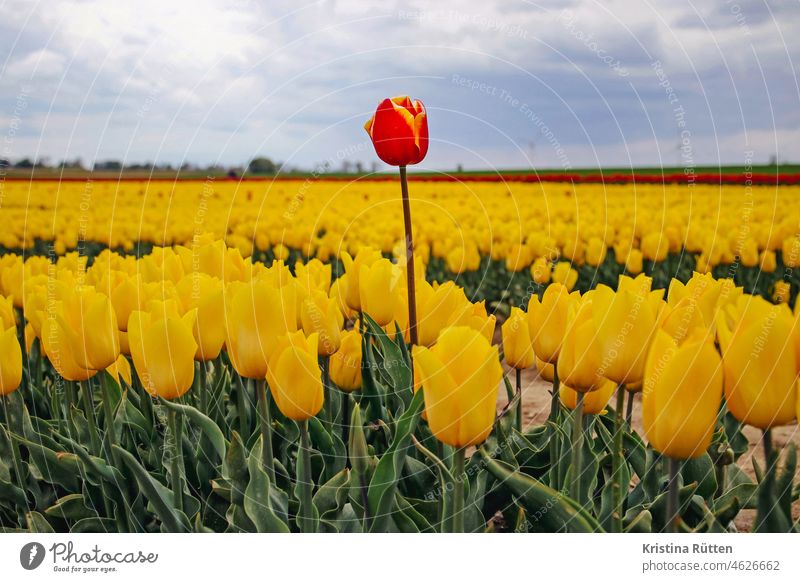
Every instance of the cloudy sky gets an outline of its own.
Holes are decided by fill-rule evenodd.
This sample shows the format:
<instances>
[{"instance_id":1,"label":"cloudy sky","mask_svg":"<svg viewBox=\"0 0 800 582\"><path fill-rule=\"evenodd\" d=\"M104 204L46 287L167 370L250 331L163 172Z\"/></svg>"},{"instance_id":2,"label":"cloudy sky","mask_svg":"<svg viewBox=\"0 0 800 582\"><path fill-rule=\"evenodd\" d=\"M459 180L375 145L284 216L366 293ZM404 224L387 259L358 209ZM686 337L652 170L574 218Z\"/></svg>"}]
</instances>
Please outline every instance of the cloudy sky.
<instances>
[{"instance_id":1,"label":"cloudy sky","mask_svg":"<svg viewBox=\"0 0 800 582\"><path fill-rule=\"evenodd\" d=\"M390 0L370 4L361 0L283 1L68 0L0 0L0 157L99 160L238 164L262 154L295 166L362 161L369 166L375 158L361 126L382 97L405 93L423 100L428 108L432 141L424 166L428 169L538 167L735 164L765 162L772 157L800 162L800 87L795 72L800 56L800 5L797 0L490 0L481 2Z\"/></svg>"}]
</instances>

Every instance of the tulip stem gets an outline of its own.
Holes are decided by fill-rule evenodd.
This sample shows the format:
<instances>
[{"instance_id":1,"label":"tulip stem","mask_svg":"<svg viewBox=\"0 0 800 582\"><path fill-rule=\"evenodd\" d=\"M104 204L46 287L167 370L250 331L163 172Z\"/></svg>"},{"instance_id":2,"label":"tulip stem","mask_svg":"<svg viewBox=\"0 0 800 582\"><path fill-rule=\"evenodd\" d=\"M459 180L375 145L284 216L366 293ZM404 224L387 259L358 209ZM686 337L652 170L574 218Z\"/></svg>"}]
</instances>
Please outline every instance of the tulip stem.
<instances>
[{"instance_id":1,"label":"tulip stem","mask_svg":"<svg viewBox=\"0 0 800 582\"><path fill-rule=\"evenodd\" d=\"M520 395L520 398L517 404L516 416L515 420L517 429L521 434L522 430L522 420L523 422L522 413L522 401L521 397L522 387L522 371L520 368L516 368L515 371L516 389L516 393Z\"/></svg>"},{"instance_id":2,"label":"tulip stem","mask_svg":"<svg viewBox=\"0 0 800 582\"><path fill-rule=\"evenodd\" d=\"M418 344L417 316L415 286L415 273L413 247L412 224L407 178L407 169L404 164L399 167L401 185L403 209L405 234L406 258L407 286L409 319L409 328L410 342L412 346Z\"/></svg>"},{"instance_id":3,"label":"tulip stem","mask_svg":"<svg viewBox=\"0 0 800 582\"><path fill-rule=\"evenodd\" d=\"M275 475L274 468L270 410L269 399L267 391L266 380L261 379L257 381L258 403L259 418L262 441L262 464L272 484L275 485Z\"/></svg>"},{"instance_id":4,"label":"tulip stem","mask_svg":"<svg viewBox=\"0 0 800 582\"><path fill-rule=\"evenodd\" d=\"M350 416L350 394L347 392L341 392L342 404L342 440L346 447L348 445L351 419ZM348 456L347 464L348 468L350 464Z\"/></svg>"},{"instance_id":5,"label":"tulip stem","mask_svg":"<svg viewBox=\"0 0 800 582\"><path fill-rule=\"evenodd\" d=\"M629 427L632 425L632 419L634 404L635 392L629 391L628 395L626 413L626 421Z\"/></svg>"},{"instance_id":6,"label":"tulip stem","mask_svg":"<svg viewBox=\"0 0 800 582\"><path fill-rule=\"evenodd\" d=\"M319 358L321 370L322 382L324 394L323 407L320 415L320 419L328 431L332 431L336 418L335 402L331 395L329 367L330 365L330 356L324 355Z\"/></svg>"},{"instance_id":7,"label":"tulip stem","mask_svg":"<svg viewBox=\"0 0 800 582\"><path fill-rule=\"evenodd\" d=\"M173 491L174 501L176 507L179 511L183 511L183 493L181 479L182 468L181 467L182 461L181 426L176 411L172 408L168 408L168 416L169 430L171 434L173 442L173 450L171 460L171 483Z\"/></svg>"},{"instance_id":8,"label":"tulip stem","mask_svg":"<svg viewBox=\"0 0 800 582\"><path fill-rule=\"evenodd\" d=\"M90 382L90 380L83 380L80 385L89 432L90 442L93 454L99 457L102 453L102 448L95 417L93 397Z\"/></svg>"},{"instance_id":9,"label":"tulip stem","mask_svg":"<svg viewBox=\"0 0 800 582\"><path fill-rule=\"evenodd\" d=\"M106 424L106 431L108 438L109 451L111 450L111 446L117 444L116 434L114 424L114 413L110 397L110 388L108 382L108 374L105 372L100 372L101 376L101 385L103 392L103 401L104 413Z\"/></svg>"},{"instance_id":10,"label":"tulip stem","mask_svg":"<svg viewBox=\"0 0 800 582\"><path fill-rule=\"evenodd\" d=\"M554 365L554 374L551 397L551 408L549 418L549 447L550 469L550 487L556 490L560 489L558 481L558 450L557 431L555 425L557 421L558 414L560 382L557 369L557 365Z\"/></svg>"},{"instance_id":11,"label":"tulip stem","mask_svg":"<svg viewBox=\"0 0 800 582\"><path fill-rule=\"evenodd\" d=\"M239 431L245 441L247 441L250 436L249 425L247 417L247 398L245 392L245 383L242 377L237 374L237 409L239 424Z\"/></svg>"},{"instance_id":12,"label":"tulip stem","mask_svg":"<svg viewBox=\"0 0 800 582\"><path fill-rule=\"evenodd\" d=\"M197 373L199 377L198 385L199 399L199 408L202 413L208 415L207 386L207 374L205 364L205 362L201 361L196 363L197 369Z\"/></svg>"},{"instance_id":13,"label":"tulip stem","mask_svg":"<svg viewBox=\"0 0 800 582\"><path fill-rule=\"evenodd\" d=\"M313 533L314 529L312 511L312 491L311 456L311 446L308 428L308 420L303 420L298 423L300 431L301 440L300 444L303 467L303 474L298 476L300 491L300 501L298 525L301 532L306 533Z\"/></svg>"},{"instance_id":14,"label":"tulip stem","mask_svg":"<svg viewBox=\"0 0 800 582\"><path fill-rule=\"evenodd\" d=\"M583 427L584 393L579 391L577 395L576 405L573 414L572 451L572 459L571 463L572 469L570 488L570 497L582 504L580 486L582 467Z\"/></svg>"},{"instance_id":15,"label":"tulip stem","mask_svg":"<svg viewBox=\"0 0 800 582\"><path fill-rule=\"evenodd\" d=\"M778 456L774 451L771 433L771 429L763 429L762 439L765 462L765 471L764 476L759 486L759 497L761 497L762 489L766 492L770 500L776 499L776 476ZM755 532L770 531L768 527L764 522L766 517L759 511L757 517L757 522L754 529Z\"/></svg>"},{"instance_id":16,"label":"tulip stem","mask_svg":"<svg viewBox=\"0 0 800 582\"><path fill-rule=\"evenodd\" d=\"M465 448L457 448L454 454L454 475L455 483L453 501L453 533L464 533L464 496L465 482L466 478L464 469L465 461Z\"/></svg>"},{"instance_id":17,"label":"tulip stem","mask_svg":"<svg viewBox=\"0 0 800 582\"><path fill-rule=\"evenodd\" d=\"M9 437L12 460L12 465L14 469L15 477L17 484L25 498L25 504L27 507L28 497L28 488L26 485L26 476L23 470L23 466L18 441L14 438L8 406L8 401L10 395L0 396L0 401L2 401L3 411ZM20 519L20 524L24 524L26 508L18 507Z\"/></svg>"},{"instance_id":18,"label":"tulip stem","mask_svg":"<svg viewBox=\"0 0 800 582\"><path fill-rule=\"evenodd\" d=\"M623 414L625 394L625 389L624 385L620 384L617 389L617 393L615 413L612 458L612 533L622 533L622 528L623 518L622 514L623 510L622 480L622 465L624 461L623 452Z\"/></svg>"},{"instance_id":19,"label":"tulip stem","mask_svg":"<svg viewBox=\"0 0 800 582\"><path fill-rule=\"evenodd\" d=\"M678 533L678 525L680 520L679 507L679 494L678 477L680 469L680 460L670 457L668 461L669 481L668 486L667 509L667 516L666 525L668 533Z\"/></svg>"}]
</instances>

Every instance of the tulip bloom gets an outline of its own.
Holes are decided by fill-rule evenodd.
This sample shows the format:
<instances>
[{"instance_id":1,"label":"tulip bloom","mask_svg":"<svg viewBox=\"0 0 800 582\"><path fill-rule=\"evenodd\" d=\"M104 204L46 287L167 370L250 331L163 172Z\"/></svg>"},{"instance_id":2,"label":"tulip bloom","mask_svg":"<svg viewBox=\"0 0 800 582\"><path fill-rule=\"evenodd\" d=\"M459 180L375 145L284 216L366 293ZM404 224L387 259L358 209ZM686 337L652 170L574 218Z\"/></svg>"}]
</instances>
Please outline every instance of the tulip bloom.
<instances>
[{"instance_id":1,"label":"tulip bloom","mask_svg":"<svg viewBox=\"0 0 800 582\"><path fill-rule=\"evenodd\" d=\"M342 253L341 259L345 268L346 280L346 289L344 295L347 306L354 311L360 312L362 309L361 303L360 278L362 267L371 265L383 258L378 250L367 247L361 247L354 258L346 251Z\"/></svg>"},{"instance_id":2,"label":"tulip bloom","mask_svg":"<svg viewBox=\"0 0 800 582\"><path fill-rule=\"evenodd\" d=\"M533 263L530 269L531 276L535 283L541 285L545 285L550 282L552 269L551 265L545 257L538 257Z\"/></svg>"},{"instance_id":3,"label":"tulip bloom","mask_svg":"<svg viewBox=\"0 0 800 582\"><path fill-rule=\"evenodd\" d=\"M319 355L329 356L339 350L341 342L341 330L344 324L343 316L337 305L336 300L329 297L322 290L314 289L300 302L300 309L302 328L305 334L309 336L313 333L317 333L319 337L318 345Z\"/></svg>"},{"instance_id":4,"label":"tulip bloom","mask_svg":"<svg viewBox=\"0 0 800 582\"><path fill-rule=\"evenodd\" d=\"M219 279L199 273L194 273L183 278L178 284L176 289L181 301L184 313L196 308L197 313L193 329L193 335L198 346L194 360L203 362L217 359L225 342L225 315L224 292L222 283Z\"/></svg>"},{"instance_id":5,"label":"tulip bloom","mask_svg":"<svg viewBox=\"0 0 800 582\"><path fill-rule=\"evenodd\" d=\"M528 317L529 331L536 357L548 363L555 363L558 359L563 337L566 331L569 304L571 300L569 291L563 284L553 283L546 288L541 300L535 294L530 298L528 306Z\"/></svg>"},{"instance_id":6,"label":"tulip bloom","mask_svg":"<svg viewBox=\"0 0 800 582\"><path fill-rule=\"evenodd\" d=\"M602 414L605 410L611 396L616 388L616 384L608 380L604 380L598 389L584 394L583 401L583 414ZM578 396L578 392L562 382L559 387L559 397L562 404L573 411L577 405Z\"/></svg>"},{"instance_id":7,"label":"tulip bloom","mask_svg":"<svg viewBox=\"0 0 800 582\"><path fill-rule=\"evenodd\" d=\"M600 237L592 237L588 242L585 253L585 257L586 263L593 267L597 267L604 262L607 251L606 243Z\"/></svg>"},{"instance_id":8,"label":"tulip bloom","mask_svg":"<svg viewBox=\"0 0 800 582\"><path fill-rule=\"evenodd\" d=\"M793 344L794 320L790 311L786 305L773 306L759 296L739 297L737 304L729 306L718 315L717 331L724 367L724 387L726 403L732 414L743 423L765 430L790 423L795 419L797 392L797 358Z\"/></svg>"},{"instance_id":9,"label":"tulip bloom","mask_svg":"<svg viewBox=\"0 0 800 582\"><path fill-rule=\"evenodd\" d=\"M602 365L597 332L592 315L592 303L587 294L581 303L574 303L569 307L567 328L563 340L557 364L556 363L559 379L576 391L584 392L591 392L598 389L605 384L605 379L597 373Z\"/></svg>"},{"instance_id":10,"label":"tulip bloom","mask_svg":"<svg viewBox=\"0 0 800 582\"><path fill-rule=\"evenodd\" d=\"M339 349L330 359L330 378L340 389L346 392L350 392L361 388L362 380L362 338L357 329L352 329L342 333L341 345Z\"/></svg>"},{"instance_id":11,"label":"tulip bloom","mask_svg":"<svg viewBox=\"0 0 800 582\"><path fill-rule=\"evenodd\" d=\"M241 376L260 380L266 377L268 358L278 344L278 337L297 330L296 303L296 295L290 287L277 288L264 281L255 280L249 283L232 283L228 288L226 326L226 344L233 366Z\"/></svg>"},{"instance_id":12,"label":"tulip bloom","mask_svg":"<svg viewBox=\"0 0 800 582\"><path fill-rule=\"evenodd\" d=\"M504 358L507 364L512 367L518 369L523 369L530 368L534 363L534 357L527 320L525 314L521 309L513 307L509 317L501 328L504 354Z\"/></svg>"},{"instance_id":13,"label":"tulip bloom","mask_svg":"<svg viewBox=\"0 0 800 582\"><path fill-rule=\"evenodd\" d=\"M547 382L553 382L555 378L555 365L550 363L545 362L536 357L535 360L535 365L541 379Z\"/></svg>"},{"instance_id":14,"label":"tulip bloom","mask_svg":"<svg viewBox=\"0 0 800 582\"><path fill-rule=\"evenodd\" d=\"M596 329L602 365L598 373L618 384L637 384L643 380L647 353L655 331L661 307L663 303L661 298L663 291L650 291L652 280L640 274L636 279L620 276L619 287L616 292L604 285L599 285L592 295L594 325Z\"/></svg>"},{"instance_id":15,"label":"tulip bloom","mask_svg":"<svg viewBox=\"0 0 800 582\"><path fill-rule=\"evenodd\" d=\"M573 268L569 262L561 261L556 263L553 269L551 277L553 282L558 283L566 287L568 291L572 290L577 282L578 276L578 272Z\"/></svg>"},{"instance_id":16,"label":"tulip bloom","mask_svg":"<svg viewBox=\"0 0 800 582\"><path fill-rule=\"evenodd\" d=\"M705 453L711 441L722 397L723 375L721 359L714 346L712 337L707 330L698 327L682 342L678 342L664 330L657 331L647 359L642 402L643 425L646 436L655 450L674 459L684 459L695 458Z\"/></svg>"},{"instance_id":17,"label":"tulip bloom","mask_svg":"<svg viewBox=\"0 0 800 582\"><path fill-rule=\"evenodd\" d=\"M464 327L450 327L441 333L437 342L432 348L417 346L412 347L412 356L424 390L425 408L431 430L436 438L446 444L458 448L483 443L490 433L495 419L497 392L503 373L498 360L497 347L493 346L477 331Z\"/></svg>"},{"instance_id":18,"label":"tulip bloom","mask_svg":"<svg viewBox=\"0 0 800 582\"><path fill-rule=\"evenodd\" d=\"M379 105L375 113L364 126L372 141L379 158L387 164L395 166L404 166L416 164L424 159L428 148L428 131L426 109L420 100L411 100L407 95L383 100Z\"/></svg>"},{"instance_id":19,"label":"tulip bloom","mask_svg":"<svg viewBox=\"0 0 800 582\"><path fill-rule=\"evenodd\" d=\"M15 326L10 326L0 334L0 397L5 396L16 390L20 385L22 377L22 353L17 336L17 330Z\"/></svg>"},{"instance_id":20,"label":"tulip bloom","mask_svg":"<svg viewBox=\"0 0 800 582\"><path fill-rule=\"evenodd\" d=\"M389 324L393 319L398 300L400 274L398 269L387 259L383 258L373 263L361 265L359 277L359 286L360 302L362 311L367 314L379 325L383 327Z\"/></svg>"},{"instance_id":21,"label":"tulip bloom","mask_svg":"<svg viewBox=\"0 0 800 582\"><path fill-rule=\"evenodd\" d=\"M192 331L195 325L196 311L192 310L181 318L174 310L159 306L159 302L153 302L151 312L136 311L131 314L128 327L128 334L132 358L139 377L145 390L153 397L159 396L166 399L175 399L187 392L194 380L194 358L197 348Z\"/></svg>"},{"instance_id":22,"label":"tulip bloom","mask_svg":"<svg viewBox=\"0 0 800 582\"><path fill-rule=\"evenodd\" d=\"M306 420L317 415L323 406L324 394L320 371L317 360L318 343L318 335L315 333L306 338L301 330L279 337L270 357L267 375L267 380L271 392L279 409L286 417L296 421Z\"/></svg>"},{"instance_id":23,"label":"tulip bloom","mask_svg":"<svg viewBox=\"0 0 800 582\"><path fill-rule=\"evenodd\" d=\"M86 370L102 370L115 363L120 353L118 327L115 313L109 298L91 287L80 287L67 294L62 300L56 302L49 330L57 336L59 345L52 345L47 353L55 353L66 348L75 365ZM53 326L60 328L54 332Z\"/></svg>"}]
</instances>

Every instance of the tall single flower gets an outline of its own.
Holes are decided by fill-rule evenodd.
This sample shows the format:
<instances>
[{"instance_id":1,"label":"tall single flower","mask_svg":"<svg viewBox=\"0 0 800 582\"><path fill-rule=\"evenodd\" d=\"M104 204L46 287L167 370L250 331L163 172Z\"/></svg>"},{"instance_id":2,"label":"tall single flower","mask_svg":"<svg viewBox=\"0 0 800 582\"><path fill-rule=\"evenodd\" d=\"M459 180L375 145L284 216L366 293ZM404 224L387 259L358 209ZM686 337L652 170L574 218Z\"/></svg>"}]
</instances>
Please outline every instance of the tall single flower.
<instances>
[{"instance_id":1,"label":"tall single flower","mask_svg":"<svg viewBox=\"0 0 800 582\"><path fill-rule=\"evenodd\" d=\"M375 113L364 126L372 141L378 157L387 164L395 166L404 166L416 164L423 160L428 150L428 130L426 109L420 100L411 100L407 95L384 99L379 105Z\"/></svg>"}]
</instances>

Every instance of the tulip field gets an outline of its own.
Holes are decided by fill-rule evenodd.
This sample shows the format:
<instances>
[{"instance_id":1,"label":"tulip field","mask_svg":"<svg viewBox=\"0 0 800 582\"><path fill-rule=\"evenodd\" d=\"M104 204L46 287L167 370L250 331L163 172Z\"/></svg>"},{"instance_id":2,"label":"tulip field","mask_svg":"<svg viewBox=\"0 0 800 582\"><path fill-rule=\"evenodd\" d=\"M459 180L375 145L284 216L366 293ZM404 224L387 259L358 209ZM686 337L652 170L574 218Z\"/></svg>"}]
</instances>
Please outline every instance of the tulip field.
<instances>
[{"instance_id":1,"label":"tulip field","mask_svg":"<svg viewBox=\"0 0 800 582\"><path fill-rule=\"evenodd\" d=\"M743 511L753 532L800 532L800 480L796 479L800 359L800 187L787 183L592 183L468 179L427 180L410 173L406 211L397 182L391 179L144 180L4 181L0 201L0 525L3 531L70 532L735 532ZM418 144L387 159L402 170L426 155ZM530 422L531 392L548 405L543 418ZM367 127L380 155L380 108ZM413 227L413 268L407 255L404 215ZM419 118L425 109L414 103L402 105Z\"/></svg>"}]
</instances>

